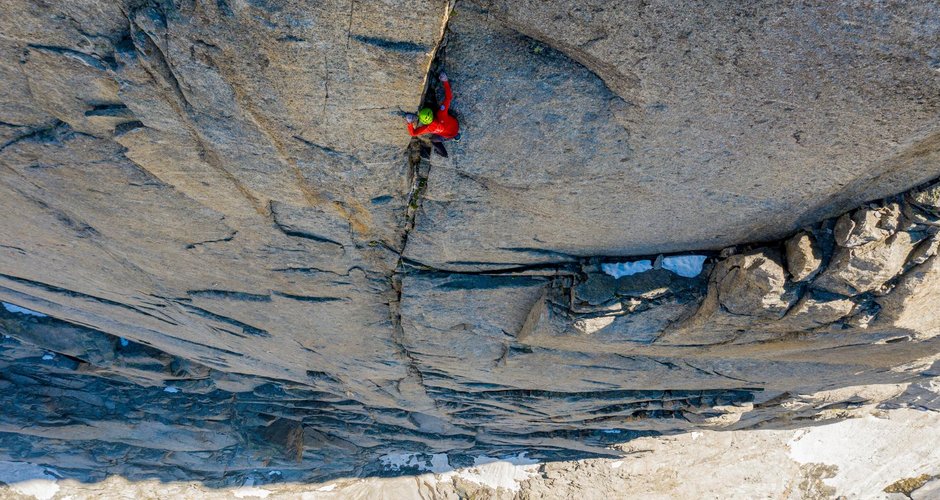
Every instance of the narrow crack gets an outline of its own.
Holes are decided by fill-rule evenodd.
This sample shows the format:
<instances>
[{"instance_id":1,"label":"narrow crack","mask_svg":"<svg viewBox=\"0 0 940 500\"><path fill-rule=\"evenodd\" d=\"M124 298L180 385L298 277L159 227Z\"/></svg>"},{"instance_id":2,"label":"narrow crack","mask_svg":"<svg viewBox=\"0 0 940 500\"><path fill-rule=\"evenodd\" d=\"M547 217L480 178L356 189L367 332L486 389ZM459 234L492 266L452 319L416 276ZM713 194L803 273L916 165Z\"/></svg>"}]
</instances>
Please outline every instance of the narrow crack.
<instances>
[{"instance_id":1,"label":"narrow crack","mask_svg":"<svg viewBox=\"0 0 940 500\"><path fill-rule=\"evenodd\" d=\"M407 149L409 166L408 173L411 186L405 211L405 221L399 243L400 250L392 249L398 256L395 268L389 279L394 296L388 303L390 318L393 328L392 339L406 362L407 375L415 380L430 400L437 406L437 401L430 396L424 381L424 376L418 367L418 363L413 353L407 348L402 318L401 307L403 295L403 276L406 271L407 260L404 256L410 234L414 230L430 174L430 147L417 138L412 138ZM424 83L423 101L428 90L428 84L432 70L437 67L442 53L441 49L446 43L447 26L454 7L454 2L448 4L445 8L439 40L435 47ZM352 20L352 5L350 15L350 27Z\"/></svg>"},{"instance_id":2,"label":"narrow crack","mask_svg":"<svg viewBox=\"0 0 940 500\"><path fill-rule=\"evenodd\" d=\"M51 137L59 127L65 128L69 127L65 123L59 120L55 120L51 125L35 128L6 142L0 146L0 152L19 142L29 140L36 137L42 137L48 135Z\"/></svg>"}]
</instances>

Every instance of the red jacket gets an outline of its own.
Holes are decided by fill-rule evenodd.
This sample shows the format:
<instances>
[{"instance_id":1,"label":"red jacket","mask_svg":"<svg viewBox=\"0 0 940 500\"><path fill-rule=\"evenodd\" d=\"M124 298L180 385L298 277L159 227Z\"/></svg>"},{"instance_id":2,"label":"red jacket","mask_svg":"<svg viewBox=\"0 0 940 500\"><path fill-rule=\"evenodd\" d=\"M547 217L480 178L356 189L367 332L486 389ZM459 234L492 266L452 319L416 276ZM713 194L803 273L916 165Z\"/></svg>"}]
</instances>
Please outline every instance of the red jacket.
<instances>
[{"instance_id":1,"label":"red jacket","mask_svg":"<svg viewBox=\"0 0 940 500\"><path fill-rule=\"evenodd\" d=\"M451 139L458 135L459 127L457 120L448 114L449 109L453 96L449 81L443 82L445 93L445 99L438 112L435 113L434 120L428 125L421 126L415 129L413 123L408 123L408 130L411 136L417 136L425 134L434 134L446 139Z\"/></svg>"}]
</instances>

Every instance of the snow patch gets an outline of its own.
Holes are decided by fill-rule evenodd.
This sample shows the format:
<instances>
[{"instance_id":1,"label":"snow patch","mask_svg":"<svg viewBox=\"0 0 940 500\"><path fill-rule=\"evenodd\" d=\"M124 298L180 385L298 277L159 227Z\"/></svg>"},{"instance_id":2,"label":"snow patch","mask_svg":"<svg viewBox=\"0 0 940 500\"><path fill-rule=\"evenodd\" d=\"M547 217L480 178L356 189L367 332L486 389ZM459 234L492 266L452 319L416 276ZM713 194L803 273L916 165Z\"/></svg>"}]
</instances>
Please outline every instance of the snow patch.
<instances>
[{"instance_id":1,"label":"snow patch","mask_svg":"<svg viewBox=\"0 0 940 500\"><path fill-rule=\"evenodd\" d=\"M248 477L240 488L238 488L233 491L233 495L238 498L265 498L271 494L272 491L254 487L255 483L255 479L252 477Z\"/></svg>"},{"instance_id":2,"label":"snow patch","mask_svg":"<svg viewBox=\"0 0 940 500\"><path fill-rule=\"evenodd\" d=\"M539 467L539 461L526 457L526 452L517 455L503 458L496 458L485 456L475 457L473 467L457 470L453 473L462 479L493 488L503 488L515 492L521 489L520 483L529 479L536 474Z\"/></svg>"},{"instance_id":3,"label":"snow patch","mask_svg":"<svg viewBox=\"0 0 940 500\"><path fill-rule=\"evenodd\" d=\"M699 255L677 255L662 258L661 267L680 276L688 278L693 278L701 274L707 256ZM633 275L654 269L654 264L649 260L639 260L614 263L604 263L600 265L603 272L615 278Z\"/></svg>"},{"instance_id":4,"label":"snow patch","mask_svg":"<svg viewBox=\"0 0 940 500\"><path fill-rule=\"evenodd\" d=\"M483 455L474 458L474 466L484 465L499 462L505 462L514 465L531 465L538 464L539 460L532 459L527 457L527 452L522 452L517 455L500 458L494 458Z\"/></svg>"},{"instance_id":5,"label":"snow patch","mask_svg":"<svg viewBox=\"0 0 940 500\"><path fill-rule=\"evenodd\" d=\"M871 492L879 492L899 478L914 477L924 473L931 475L938 473L936 464L940 464L940 447L936 447L937 417L934 413L907 409L891 411L890 418L878 418L874 416L846 420L835 424L813 427L796 433L788 443L790 457L798 463L819 463L837 466L836 476L823 480L847 498L868 498Z\"/></svg>"},{"instance_id":6,"label":"snow patch","mask_svg":"<svg viewBox=\"0 0 940 500\"><path fill-rule=\"evenodd\" d=\"M701 274L704 262L708 257L701 255L681 255L675 256L664 257L662 261L662 268L666 269L680 276L688 278L693 278Z\"/></svg>"},{"instance_id":7,"label":"snow patch","mask_svg":"<svg viewBox=\"0 0 940 500\"><path fill-rule=\"evenodd\" d=\"M607 263L601 264L602 271L607 274L615 278L632 275L647 271L652 270L653 266L651 260L639 260L639 261L612 263Z\"/></svg>"},{"instance_id":8,"label":"snow patch","mask_svg":"<svg viewBox=\"0 0 940 500\"><path fill-rule=\"evenodd\" d=\"M171 393L176 393L180 392L180 389L174 386L168 386L164 388L164 392Z\"/></svg>"},{"instance_id":9,"label":"snow patch","mask_svg":"<svg viewBox=\"0 0 940 500\"><path fill-rule=\"evenodd\" d=\"M6 310L10 312L24 314L39 317L47 317L47 315L42 313L37 312L29 309L5 302L0 302Z\"/></svg>"},{"instance_id":10,"label":"snow patch","mask_svg":"<svg viewBox=\"0 0 940 500\"><path fill-rule=\"evenodd\" d=\"M321 492L328 492L333 491L337 486L336 482L316 489L316 491Z\"/></svg>"},{"instance_id":11,"label":"snow patch","mask_svg":"<svg viewBox=\"0 0 940 500\"><path fill-rule=\"evenodd\" d=\"M14 493L35 498L39 500L49 500L57 494L60 488L56 481L57 477L44 467L34 464L23 462L8 462L0 461L0 481L7 484Z\"/></svg>"},{"instance_id":12,"label":"snow patch","mask_svg":"<svg viewBox=\"0 0 940 500\"><path fill-rule=\"evenodd\" d=\"M519 491L521 482L529 479L537 473L540 461L529 458L524 452L517 455L499 458L486 456L474 457L474 465L466 468L452 469L446 454L437 454L403 453L383 455L380 459L385 471L397 471L407 467L414 467L419 470L434 473L420 476L422 480L433 486L439 481L450 482L456 477L492 488L504 488L511 491Z\"/></svg>"},{"instance_id":13,"label":"snow patch","mask_svg":"<svg viewBox=\"0 0 940 500\"><path fill-rule=\"evenodd\" d=\"M233 495L238 498L265 498L269 496L272 492L269 490L247 486L244 486L233 491Z\"/></svg>"},{"instance_id":14,"label":"snow patch","mask_svg":"<svg viewBox=\"0 0 940 500\"><path fill-rule=\"evenodd\" d=\"M44 360L49 361L54 359L55 358L55 354L51 353L47 353L42 356L42 360Z\"/></svg>"}]
</instances>

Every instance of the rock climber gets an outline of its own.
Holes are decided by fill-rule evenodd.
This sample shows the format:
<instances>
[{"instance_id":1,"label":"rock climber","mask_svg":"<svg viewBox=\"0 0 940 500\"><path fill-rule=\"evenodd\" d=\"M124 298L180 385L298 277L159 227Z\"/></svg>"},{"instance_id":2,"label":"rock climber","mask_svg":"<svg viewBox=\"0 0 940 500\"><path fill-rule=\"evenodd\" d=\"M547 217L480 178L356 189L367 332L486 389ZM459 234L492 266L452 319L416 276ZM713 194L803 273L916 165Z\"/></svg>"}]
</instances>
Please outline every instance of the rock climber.
<instances>
[{"instance_id":1,"label":"rock climber","mask_svg":"<svg viewBox=\"0 0 940 500\"><path fill-rule=\"evenodd\" d=\"M447 75L441 71L439 78L443 85L445 92L445 98L437 113L428 108L421 109L417 115L410 113L405 115L410 136L419 136L429 133L432 145L437 153L444 157L448 156L447 152L442 143L446 140L459 139L459 125L456 119L449 114L449 110L453 96ZM418 128L413 127L416 120L421 124Z\"/></svg>"}]
</instances>

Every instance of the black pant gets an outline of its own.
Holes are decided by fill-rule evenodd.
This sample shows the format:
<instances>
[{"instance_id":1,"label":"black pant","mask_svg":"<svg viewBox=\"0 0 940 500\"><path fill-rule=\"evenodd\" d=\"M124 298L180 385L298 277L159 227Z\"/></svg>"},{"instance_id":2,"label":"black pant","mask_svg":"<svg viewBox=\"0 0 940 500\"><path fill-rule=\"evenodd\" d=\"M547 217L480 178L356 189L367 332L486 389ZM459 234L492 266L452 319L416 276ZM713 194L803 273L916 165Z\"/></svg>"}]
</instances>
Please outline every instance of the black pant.
<instances>
[{"instance_id":1,"label":"black pant","mask_svg":"<svg viewBox=\"0 0 940 500\"><path fill-rule=\"evenodd\" d=\"M433 149L441 156L447 158L448 154L446 150L443 145L444 138L440 136L435 134L431 134L430 139Z\"/></svg>"}]
</instances>

